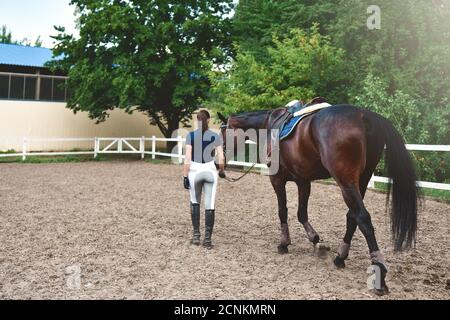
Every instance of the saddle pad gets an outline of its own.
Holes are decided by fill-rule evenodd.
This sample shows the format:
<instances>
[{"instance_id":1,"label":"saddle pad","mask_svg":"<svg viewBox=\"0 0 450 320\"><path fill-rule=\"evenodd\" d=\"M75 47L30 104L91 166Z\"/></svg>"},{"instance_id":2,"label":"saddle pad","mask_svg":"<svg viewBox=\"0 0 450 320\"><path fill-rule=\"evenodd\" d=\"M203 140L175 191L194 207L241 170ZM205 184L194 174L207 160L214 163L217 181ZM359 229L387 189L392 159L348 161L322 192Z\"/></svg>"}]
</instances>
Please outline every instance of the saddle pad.
<instances>
[{"instance_id":1,"label":"saddle pad","mask_svg":"<svg viewBox=\"0 0 450 320\"><path fill-rule=\"evenodd\" d=\"M293 131L301 120L314 113L320 110L331 106L330 104L326 103L323 103L315 105L308 107L307 107L295 113L293 118L291 120L284 124L283 128L280 132L279 139L281 141L289 136Z\"/></svg>"},{"instance_id":2,"label":"saddle pad","mask_svg":"<svg viewBox=\"0 0 450 320\"><path fill-rule=\"evenodd\" d=\"M284 125L282 130L280 131L279 140L281 141L289 136L293 131L296 127L299 122L303 119L309 115L310 114L304 114L293 118Z\"/></svg>"},{"instance_id":3,"label":"saddle pad","mask_svg":"<svg viewBox=\"0 0 450 320\"><path fill-rule=\"evenodd\" d=\"M294 117L300 116L305 114L309 114L316 111L332 106L328 103L320 103L307 107L306 107L297 112L294 113Z\"/></svg>"}]
</instances>

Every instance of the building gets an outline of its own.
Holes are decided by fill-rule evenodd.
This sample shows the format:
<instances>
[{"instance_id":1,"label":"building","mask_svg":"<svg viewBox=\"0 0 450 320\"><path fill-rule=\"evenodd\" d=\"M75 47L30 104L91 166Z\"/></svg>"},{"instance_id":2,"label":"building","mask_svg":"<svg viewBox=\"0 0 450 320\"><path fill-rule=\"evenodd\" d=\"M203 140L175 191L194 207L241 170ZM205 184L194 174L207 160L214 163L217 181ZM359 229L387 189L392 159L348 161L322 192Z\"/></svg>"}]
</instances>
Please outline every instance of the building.
<instances>
[{"instance_id":1,"label":"building","mask_svg":"<svg viewBox=\"0 0 450 320\"><path fill-rule=\"evenodd\" d=\"M43 65L53 57L50 49L7 44L0 44L0 151L11 150L21 151L23 139L68 138L119 137L162 136L158 128L150 125L148 117L142 113L136 112L130 115L121 110L114 110L106 122L97 125L94 120L88 118L87 113L81 112L74 114L71 110L66 108L66 101L68 94L64 84L67 80L67 75L59 73L53 73ZM44 151L82 149L91 149L92 145L81 142L29 142L28 151Z\"/></svg>"}]
</instances>

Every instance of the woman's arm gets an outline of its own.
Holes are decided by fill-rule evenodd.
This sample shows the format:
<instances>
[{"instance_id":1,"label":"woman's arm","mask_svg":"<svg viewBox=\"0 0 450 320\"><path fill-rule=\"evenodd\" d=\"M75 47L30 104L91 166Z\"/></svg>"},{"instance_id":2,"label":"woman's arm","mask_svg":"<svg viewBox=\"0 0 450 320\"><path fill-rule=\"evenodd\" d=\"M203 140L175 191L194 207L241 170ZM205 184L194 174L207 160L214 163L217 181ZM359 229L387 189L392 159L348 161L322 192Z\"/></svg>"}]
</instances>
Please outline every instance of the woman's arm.
<instances>
[{"instance_id":1,"label":"woman's arm","mask_svg":"<svg viewBox=\"0 0 450 320\"><path fill-rule=\"evenodd\" d=\"M218 146L217 148L216 146L216 153L218 156L219 172L224 172L225 168L225 158L223 148L222 146Z\"/></svg>"},{"instance_id":2,"label":"woman's arm","mask_svg":"<svg viewBox=\"0 0 450 320\"><path fill-rule=\"evenodd\" d=\"M184 159L183 172L183 177L188 177L190 166L192 158L192 145L186 145L185 160Z\"/></svg>"}]
</instances>

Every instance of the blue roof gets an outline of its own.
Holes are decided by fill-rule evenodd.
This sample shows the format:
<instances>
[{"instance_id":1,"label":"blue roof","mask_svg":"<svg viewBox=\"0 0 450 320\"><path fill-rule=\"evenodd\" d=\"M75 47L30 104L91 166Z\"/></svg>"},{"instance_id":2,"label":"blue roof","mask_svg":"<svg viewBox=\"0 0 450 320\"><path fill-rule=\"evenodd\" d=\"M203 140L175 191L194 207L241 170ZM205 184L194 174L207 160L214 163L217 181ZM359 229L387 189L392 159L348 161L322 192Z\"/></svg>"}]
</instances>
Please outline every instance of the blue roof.
<instances>
[{"instance_id":1,"label":"blue roof","mask_svg":"<svg viewBox=\"0 0 450 320\"><path fill-rule=\"evenodd\" d=\"M0 44L0 64L15 65L21 66L36 67L44 67L44 64L52 59L53 54L51 49L39 47L32 47L19 45L9 44Z\"/></svg>"}]
</instances>

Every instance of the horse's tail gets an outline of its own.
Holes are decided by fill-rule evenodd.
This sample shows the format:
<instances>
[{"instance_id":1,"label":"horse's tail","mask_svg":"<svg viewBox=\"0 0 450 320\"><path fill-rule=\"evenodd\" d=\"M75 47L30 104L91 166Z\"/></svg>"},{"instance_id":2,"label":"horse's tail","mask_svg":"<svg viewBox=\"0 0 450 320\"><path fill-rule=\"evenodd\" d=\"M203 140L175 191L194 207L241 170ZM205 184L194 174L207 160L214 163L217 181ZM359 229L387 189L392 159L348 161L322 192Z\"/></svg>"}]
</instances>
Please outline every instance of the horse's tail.
<instances>
[{"instance_id":1,"label":"horse's tail","mask_svg":"<svg viewBox=\"0 0 450 320\"><path fill-rule=\"evenodd\" d=\"M390 208L392 234L396 251L400 251L404 248L402 244L406 241L405 248L410 248L415 241L417 226L417 217L419 194L420 192L415 181L417 180L414 165L406 148L404 140L392 124L385 118L373 112L367 111L363 115L370 124L371 135L375 135L378 139L382 139L386 145L385 160L388 175L392 182L388 184L387 203L389 205L390 196L392 191L392 202Z\"/></svg>"}]
</instances>

